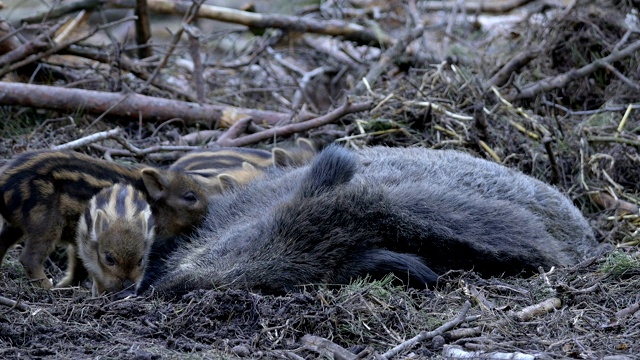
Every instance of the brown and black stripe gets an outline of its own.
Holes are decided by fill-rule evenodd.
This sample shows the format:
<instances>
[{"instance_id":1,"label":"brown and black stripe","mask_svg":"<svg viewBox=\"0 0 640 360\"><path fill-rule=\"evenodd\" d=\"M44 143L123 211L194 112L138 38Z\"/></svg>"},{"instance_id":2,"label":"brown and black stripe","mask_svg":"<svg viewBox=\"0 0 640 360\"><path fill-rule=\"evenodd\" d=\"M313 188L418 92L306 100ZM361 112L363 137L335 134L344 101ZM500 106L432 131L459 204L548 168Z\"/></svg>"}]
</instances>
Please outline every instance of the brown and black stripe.
<instances>
[{"instance_id":1,"label":"brown and black stripe","mask_svg":"<svg viewBox=\"0 0 640 360\"><path fill-rule=\"evenodd\" d=\"M22 153L0 169L0 214L5 221L0 234L0 265L6 252L13 244L22 239L25 244L20 259L30 279L43 279L43 286L50 287L42 265L57 243L61 241L70 244L74 243L77 224L90 199L104 189L118 183L129 184L146 197L159 227L158 233L164 239L190 231L200 222L206 212L208 201L206 192L201 185L184 173L159 169L140 165L122 165L93 158L87 155L70 151L44 151Z\"/></svg>"},{"instance_id":2,"label":"brown and black stripe","mask_svg":"<svg viewBox=\"0 0 640 360\"><path fill-rule=\"evenodd\" d=\"M229 170L242 169L244 163L248 163L258 169L263 169L274 165L271 152L264 150L248 148L222 148L213 150L199 150L190 152L176 160L168 169L172 170L186 172L193 172L205 177L214 177Z\"/></svg>"},{"instance_id":3,"label":"brown and black stripe","mask_svg":"<svg viewBox=\"0 0 640 360\"><path fill-rule=\"evenodd\" d=\"M2 196L0 203L0 213L6 221L21 223L27 219L34 208L43 203L57 203L59 212L66 216L71 216L82 211L87 201L102 189L119 182L130 183L140 190L145 190L140 174L141 166L126 166L96 159L77 152L39 151L22 154L17 157L0 171L0 192Z\"/></svg>"},{"instance_id":4,"label":"brown and black stripe","mask_svg":"<svg viewBox=\"0 0 640 360\"><path fill-rule=\"evenodd\" d=\"M267 169L277 167L295 167L309 163L316 155L315 147L311 141L301 138L296 141L297 147L285 148L276 147L271 151L258 149L237 147L233 148L224 148L192 151L175 161L168 169L183 172L197 180L213 194L219 193L230 187L245 184L264 174Z\"/></svg>"}]
</instances>

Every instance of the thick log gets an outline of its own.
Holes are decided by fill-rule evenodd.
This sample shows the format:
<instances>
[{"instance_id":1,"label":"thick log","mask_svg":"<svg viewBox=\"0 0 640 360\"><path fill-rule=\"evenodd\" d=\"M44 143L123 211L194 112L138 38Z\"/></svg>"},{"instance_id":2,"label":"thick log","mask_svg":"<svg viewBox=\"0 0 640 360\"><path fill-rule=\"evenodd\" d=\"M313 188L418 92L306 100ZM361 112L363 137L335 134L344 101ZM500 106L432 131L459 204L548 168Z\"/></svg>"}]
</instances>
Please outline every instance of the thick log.
<instances>
[{"instance_id":1,"label":"thick log","mask_svg":"<svg viewBox=\"0 0 640 360\"><path fill-rule=\"evenodd\" d=\"M108 111L109 115L136 120L141 117L143 121L163 121L175 118L180 118L188 125L200 124L212 129L216 124L232 124L239 118L252 117L256 123L275 124L281 120L289 119L292 115L271 111L259 110L220 105L202 105L181 101L147 96L134 93L123 94L77 89L72 89L50 86L16 83L0 82L0 105L15 105L72 112L80 110L92 114L102 114Z\"/></svg>"}]
</instances>

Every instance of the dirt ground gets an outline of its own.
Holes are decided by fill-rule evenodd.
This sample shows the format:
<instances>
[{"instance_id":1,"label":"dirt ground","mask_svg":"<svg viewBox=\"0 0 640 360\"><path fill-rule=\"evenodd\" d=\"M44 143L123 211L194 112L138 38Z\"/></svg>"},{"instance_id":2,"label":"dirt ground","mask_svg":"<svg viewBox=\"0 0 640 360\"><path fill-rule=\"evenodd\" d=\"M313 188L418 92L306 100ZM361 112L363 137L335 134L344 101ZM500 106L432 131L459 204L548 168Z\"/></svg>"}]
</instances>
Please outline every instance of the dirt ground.
<instances>
[{"instance_id":1,"label":"dirt ground","mask_svg":"<svg viewBox=\"0 0 640 360\"><path fill-rule=\"evenodd\" d=\"M88 288L43 290L28 282L18 259L20 248L10 249L0 270L0 296L18 303L0 303L0 358L234 359L385 358L640 359L640 258L639 247L640 135L640 51L601 64L597 61L640 42L638 12L632 1L531 2L508 12L426 8L433 2L416 2L425 25L423 34L361 91L354 90L362 77L392 49L353 45L346 41L330 43L331 37L318 37L314 46L301 33L280 33L270 41L272 51L265 51L261 40L271 35L258 33L248 41L246 32L227 31L208 34L201 40L210 65L205 66L207 97L212 103L291 113L305 109L320 115L338 107L347 95L353 101L374 100L373 110L346 115L334 123L297 134L324 146L332 141L355 147L374 145L413 146L460 150L499 162L556 186L571 198L592 225L598 239L612 249L570 268L541 269L539 276L482 279L473 272L444 273L436 288L420 290L402 288L389 281L357 281L347 286L308 286L285 296L270 296L244 291L195 291L173 301L152 296L110 301L105 297L92 298ZM179 153L167 151L133 157L127 144L140 148L188 144L188 135L207 129L182 124L179 120L145 124L83 113L81 109L73 113L2 105L0 156L4 160L26 150L46 148L120 126L125 130L124 141L107 140L77 149L96 156L165 166ZM411 10L401 2L346 1L325 3L321 8L305 8L303 13L315 19L338 18L365 25L374 23L387 33L400 39L410 26ZM138 88L142 80L129 76L113 77L113 67L57 68L72 75L91 73L98 81L79 86L111 92ZM165 81L184 88L192 88L187 55L178 50L162 74ZM46 263L49 274L57 281L64 276L64 252L60 250ZM513 60L530 53L534 54L510 71L502 82L493 78ZM175 98L180 96L154 87L142 89L146 95ZM344 58L322 50L323 43L348 56ZM249 146L270 148L274 141L263 141ZM302 76L325 66L320 76ZM55 78L49 84L63 85L71 81ZM304 71L292 70L292 63Z\"/></svg>"}]
</instances>

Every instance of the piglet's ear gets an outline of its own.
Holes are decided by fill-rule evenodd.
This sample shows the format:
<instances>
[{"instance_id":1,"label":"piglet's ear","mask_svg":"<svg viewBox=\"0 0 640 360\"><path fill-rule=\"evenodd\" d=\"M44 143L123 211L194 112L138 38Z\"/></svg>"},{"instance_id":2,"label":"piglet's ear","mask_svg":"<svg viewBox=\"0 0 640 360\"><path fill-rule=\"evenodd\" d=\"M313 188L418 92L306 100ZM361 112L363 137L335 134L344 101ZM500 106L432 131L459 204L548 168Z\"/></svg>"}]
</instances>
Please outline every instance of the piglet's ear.
<instances>
[{"instance_id":1,"label":"piglet's ear","mask_svg":"<svg viewBox=\"0 0 640 360\"><path fill-rule=\"evenodd\" d=\"M157 201L165 197L166 195L169 184L169 182L165 175L161 174L157 169L151 168L143 168L141 172L142 179L148 194L149 194L150 198Z\"/></svg>"},{"instance_id":2,"label":"piglet's ear","mask_svg":"<svg viewBox=\"0 0 640 360\"><path fill-rule=\"evenodd\" d=\"M106 214L103 209L98 209L96 212L95 218L93 224L93 235L94 233L93 239L97 239L99 235L108 230L108 229L110 225Z\"/></svg>"},{"instance_id":3,"label":"piglet's ear","mask_svg":"<svg viewBox=\"0 0 640 360\"><path fill-rule=\"evenodd\" d=\"M257 171L254 165L250 164L250 163L245 161L245 162L242 163L242 166L243 170L252 172L256 172Z\"/></svg>"},{"instance_id":4,"label":"piglet's ear","mask_svg":"<svg viewBox=\"0 0 640 360\"><path fill-rule=\"evenodd\" d=\"M229 174L225 173L224 173L217 175L217 179L218 179L223 190L228 190L232 189L236 187L240 184L238 180L233 176Z\"/></svg>"},{"instance_id":5,"label":"piglet's ear","mask_svg":"<svg viewBox=\"0 0 640 360\"><path fill-rule=\"evenodd\" d=\"M272 154L273 164L277 167L284 167L292 165L293 162L293 158L290 152L284 149L280 148L273 148L272 150Z\"/></svg>"},{"instance_id":6,"label":"piglet's ear","mask_svg":"<svg viewBox=\"0 0 640 360\"><path fill-rule=\"evenodd\" d=\"M317 153L317 151L314 144L311 140L304 138L298 138L296 141L296 145L301 149L306 152L313 153L313 154Z\"/></svg>"}]
</instances>

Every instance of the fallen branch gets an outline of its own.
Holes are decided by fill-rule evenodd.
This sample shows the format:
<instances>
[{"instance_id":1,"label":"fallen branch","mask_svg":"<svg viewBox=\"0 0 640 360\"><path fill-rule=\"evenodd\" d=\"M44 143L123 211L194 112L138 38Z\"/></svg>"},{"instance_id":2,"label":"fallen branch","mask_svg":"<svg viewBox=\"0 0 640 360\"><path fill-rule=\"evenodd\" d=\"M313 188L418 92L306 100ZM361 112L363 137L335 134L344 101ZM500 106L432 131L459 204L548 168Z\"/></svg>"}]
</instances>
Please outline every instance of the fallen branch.
<instances>
[{"instance_id":1,"label":"fallen branch","mask_svg":"<svg viewBox=\"0 0 640 360\"><path fill-rule=\"evenodd\" d=\"M13 309L15 308L16 309L20 311L30 311L30 307L26 304L9 299L2 296L0 296L0 305L4 305Z\"/></svg>"},{"instance_id":2,"label":"fallen branch","mask_svg":"<svg viewBox=\"0 0 640 360\"><path fill-rule=\"evenodd\" d=\"M379 357L382 359L387 359L391 358L421 342L443 334L447 331L450 330L464 321L467 313L471 307L471 303L469 301L465 301L463 307L457 316L452 320L432 331L423 331L413 338L408 340L386 352Z\"/></svg>"},{"instance_id":3,"label":"fallen branch","mask_svg":"<svg viewBox=\"0 0 640 360\"><path fill-rule=\"evenodd\" d=\"M282 137L316 128L336 121L347 114L369 110L374 106L374 102L364 102L352 104L348 100L344 105L336 109L325 115L309 120L280 127L276 127L257 133L248 135L238 138L222 142L224 143L217 142L219 146L234 147L240 147L256 143L260 141L277 137Z\"/></svg>"},{"instance_id":4,"label":"fallen branch","mask_svg":"<svg viewBox=\"0 0 640 360\"><path fill-rule=\"evenodd\" d=\"M615 51L603 58L595 61L578 69L574 69L560 75L546 78L535 83L522 88L516 96L510 96L510 100L518 100L531 98L543 92L564 87L570 82L588 75L602 68L605 68L612 63L623 59L633 55L640 49L640 40L633 43L621 51Z\"/></svg>"},{"instance_id":5,"label":"fallen branch","mask_svg":"<svg viewBox=\"0 0 640 360\"><path fill-rule=\"evenodd\" d=\"M262 14L210 5L202 5L198 12L198 17L239 24L254 28L277 28L305 33L315 33L333 36L340 36L363 45L391 46L394 42L392 38L378 30L368 29L362 26L339 20L320 20L301 17L277 14ZM148 0L149 10L157 13L170 14L184 14L189 8L192 2L164 0ZM116 8L134 8L134 0L108 0L108 6Z\"/></svg>"},{"instance_id":6,"label":"fallen branch","mask_svg":"<svg viewBox=\"0 0 640 360\"><path fill-rule=\"evenodd\" d=\"M71 150L79 148L102 140L115 138L122 133L122 129L120 127L111 130L93 134L67 143L51 147L51 150Z\"/></svg>"},{"instance_id":7,"label":"fallen branch","mask_svg":"<svg viewBox=\"0 0 640 360\"><path fill-rule=\"evenodd\" d=\"M554 297L545 300L537 304L532 305L524 308L516 313L512 314L514 318L519 321L528 321L535 317L548 313L553 310L561 307L562 303L560 299Z\"/></svg>"},{"instance_id":8,"label":"fallen branch","mask_svg":"<svg viewBox=\"0 0 640 360\"><path fill-rule=\"evenodd\" d=\"M532 0L497 0L495 1L466 1L462 2L458 1L423 1L420 5L420 10L425 11L433 11L452 10L457 7L463 8L468 13L475 13L479 12L492 13L505 13L531 2Z\"/></svg>"},{"instance_id":9,"label":"fallen branch","mask_svg":"<svg viewBox=\"0 0 640 360\"><path fill-rule=\"evenodd\" d=\"M542 142L544 146L547 153L550 165L552 171L552 175L550 181L551 184L558 184L560 179L560 173L556 159L553 150L552 146L553 140L550 136L543 136Z\"/></svg>"},{"instance_id":10,"label":"fallen branch","mask_svg":"<svg viewBox=\"0 0 640 360\"><path fill-rule=\"evenodd\" d=\"M25 43L21 44L20 40L15 36L11 37L11 41L7 41L7 51L1 53L0 60L0 68L10 65L36 53L43 51L51 47L49 40L53 35L62 25L62 22L50 28L46 31ZM4 34L8 32L16 32L6 23L4 23L4 27L8 27L0 30L0 33Z\"/></svg>"},{"instance_id":11,"label":"fallen branch","mask_svg":"<svg viewBox=\"0 0 640 360\"><path fill-rule=\"evenodd\" d=\"M187 134L181 137L180 142L185 143L190 145L194 145L205 144L214 139L220 137L223 132L219 130L204 130L191 133Z\"/></svg>"},{"instance_id":12,"label":"fallen branch","mask_svg":"<svg viewBox=\"0 0 640 360\"><path fill-rule=\"evenodd\" d=\"M501 352L469 351L468 351L459 346L453 345L444 345L442 353L442 357L449 359L499 359L522 360L532 360L536 359L536 356L518 352L509 353Z\"/></svg>"},{"instance_id":13,"label":"fallen branch","mask_svg":"<svg viewBox=\"0 0 640 360\"><path fill-rule=\"evenodd\" d=\"M131 119L138 121L140 116L143 121L163 121L175 118L181 118L187 126L200 124L210 128L217 123L233 124L238 118L251 117L259 123L275 124L284 119L288 119L291 115L271 111L250 109L219 105L203 105L175 100L159 98L132 93L126 94L77 89L69 89L51 86L16 83L0 82L0 105L14 105L57 110L71 112L82 111L93 114L103 114L108 108L110 115Z\"/></svg>"},{"instance_id":14,"label":"fallen branch","mask_svg":"<svg viewBox=\"0 0 640 360\"><path fill-rule=\"evenodd\" d=\"M525 66L534 59L539 56L542 51L541 47L540 48L528 49L518 54L511 59L497 72L489 80L483 84L483 90L485 91L489 89L493 86L500 87L507 83L512 75L513 74Z\"/></svg>"},{"instance_id":15,"label":"fallen branch","mask_svg":"<svg viewBox=\"0 0 640 360\"><path fill-rule=\"evenodd\" d=\"M189 50L193 63L192 77L196 91L196 96L199 103L205 103L205 85L203 77L203 68L200 47L200 38L202 37L202 33L195 25L183 24L182 27L187 34L189 39Z\"/></svg>"},{"instance_id":16,"label":"fallen branch","mask_svg":"<svg viewBox=\"0 0 640 360\"><path fill-rule=\"evenodd\" d=\"M373 65L365 76L366 82L371 85L377 81L380 76L387 68L397 60L399 56L405 52L408 45L414 40L421 36L424 32L424 26L419 26L409 31L403 36L392 46L383 53L382 53L378 62L374 66ZM365 83L360 81L354 90L354 94L361 94L365 89Z\"/></svg>"},{"instance_id":17,"label":"fallen branch","mask_svg":"<svg viewBox=\"0 0 640 360\"><path fill-rule=\"evenodd\" d=\"M226 131L217 139L217 143L223 146L222 144L225 144L238 138L244 133L246 132L249 126L253 120L250 116L237 121Z\"/></svg>"},{"instance_id":18,"label":"fallen branch","mask_svg":"<svg viewBox=\"0 0 640 360\"><path fill-rule=\"evenodd\" d=\"M300 341L303 347L319 354L321 358L330 358L338 360L355 360L357 356L339 345L327 339L317 336L307 334L302 337Z\"/></svg>"},{"instance_id":19,"label":"fallen branch","mask_svg":"<svg viewBox=\"0 0 640 360\"><path fill-rule=\"evenodd\" d=\"M198 12L198 17L202 18L239 24L254 28L276 28L301 32L337 36L366 45L391 46L394 42L393 38L378 30L374 31L359 25L339 20L319 20L295 16L275 14L262 14L210 5L202 5ZM48 9L22 20L23 22L34 23L41 22L45 17L52 18L58 17L68 13L84 9L89 10L94 9L105 2L110 8L136 8L136 0L79 0L59 5L52 9ZM163 14L183 14L189 10L191 2L184 1L156 0L147 0L147 5L150 11Z\"/></svg>"},{"instance_id":20,"label":"fallen branch","mask_svg":"<svg viewBox=\"0 0 640 360\"><path fill-rule=\"evenodd\" d=\"M634 313L640 310L640 302L637 302L615 313L615 317L620 320L624 319L630 316L634 315Z\"/></svg>"},{"instance_id":21,"label":"fallen branch","mask_svg":"<svg viewBox=\"0 0 640 360\"><path fill-rule=\"evenodd\" d=\"M8 22L0 18L0 55L5 54L16 49L22 45L22 43L16 35L21 31L22 31L24 27L18 29L14 29Z\"/></svg>"},{"instance_id":22,"label":"fallen branch","mask_svg":"<svg viewBox=\"0 0 640 360\"><path fill-rule=\"evenodd\" d=\"M476 337L482 335L482 327L480 326L469 328L464 328L454 329L443 334L443 336L448 342L457 340L465 338Z\"/></svg>"}]
</instances>

